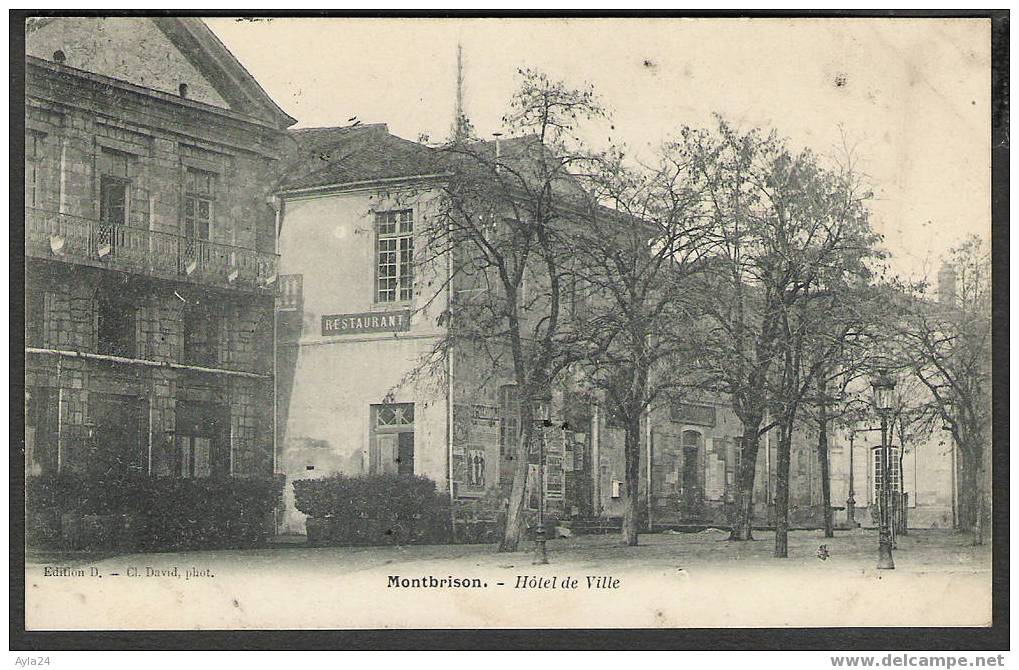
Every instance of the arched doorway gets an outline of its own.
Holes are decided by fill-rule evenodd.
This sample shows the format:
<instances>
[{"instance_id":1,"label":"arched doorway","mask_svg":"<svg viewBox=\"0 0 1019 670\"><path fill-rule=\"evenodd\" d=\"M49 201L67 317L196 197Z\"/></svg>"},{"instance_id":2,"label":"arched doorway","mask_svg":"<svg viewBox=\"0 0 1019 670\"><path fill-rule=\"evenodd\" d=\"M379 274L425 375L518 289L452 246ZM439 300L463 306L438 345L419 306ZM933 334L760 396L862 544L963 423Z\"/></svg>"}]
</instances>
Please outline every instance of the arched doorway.
<instances>
[{"instance_id":1,"label":"arched doorway","mask_svg":"<svg viewBox=\"0 0 1019 670\"><path fill-rule=\"evenodd\" d=\"M703 434L694 430L684 430L681 436L681 446L682 458L679 493L680 511L684 518L699 514L703 499L703 494L699 474L700 455L704 442Z\"/></svg>"}]
</instances>

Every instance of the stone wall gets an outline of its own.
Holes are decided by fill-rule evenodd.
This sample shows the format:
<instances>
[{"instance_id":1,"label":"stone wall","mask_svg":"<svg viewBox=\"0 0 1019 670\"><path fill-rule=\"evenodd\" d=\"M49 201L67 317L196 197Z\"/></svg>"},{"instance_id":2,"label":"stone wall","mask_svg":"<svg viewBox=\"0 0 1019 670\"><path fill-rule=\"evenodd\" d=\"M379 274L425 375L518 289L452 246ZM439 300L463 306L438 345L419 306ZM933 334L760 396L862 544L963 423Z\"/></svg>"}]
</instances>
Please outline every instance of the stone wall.
<instances>
[{"instance_id":1,"label":"stone wall","mask_svg":"<svg viewBox=\"0 0 1019 670\"><path fill-rule=\"evenodd\" d=\"M227 407L231 473L238 476L269 476L273 469L272 295L161 279L141 267L126 273L97 267L102 261L37 256L26 258L27 346L39 351L27 352L26 385L52 389L54 434L62 469L79 470L90 446L95 400L105 393L133 397L146 409L150 475L173 475L174 434L179 402L207 402ZM26 178L26 207L57 217L96 221L99 217L100 180L107 151L127 157L127 226L157 233L183 235L185 178L188 167L215 174L211 241L242 250L275 252L275 213L267 198L276 190L278 158L285 138L282 130L226 108L217 110L194 101L135 88L51 63L29 62L26 79L26 141L38 150L25 158L35 179ZM101 352L98 340L98 305L105 294L128 304L134 313L134 360L116 362L87 357ZM214 359L200 366L221 371L200 370L184 355L186 305L209 306ZM75 62L88 53L71 45L67 65L91 67L92 60ZM200 98L201 85L189 78L192 95ZM49 59L50 44L37 54Z\"/></svg>"},{"instance_id":2,"label":"stone wall","mask_svg":"<svg viewBox=\"0 0 1019 670\"><path fill-rule=\"evenodd\" d=\"M60 73L31 69L26 86L26 130L35 136L39 153L35 161L38 188L35 202L26 202L27 206L93 220L99 216L98 192L103 149L127 154L131 187L128 199L128 226L181 235L183 228L184 171L189 167L215 174L212 242L271 252L275 247L275 212L266 200L276 188L276 164L282 138L270 141L264 130L238 122L229 125L213 117L181 110L161 101L96 85L97 91L86 82L76 84ZM53 101L66 96L76 101L74 108ZM121 112L115 119L108 116L111 107Z\"/></svg>"}]
</instances>

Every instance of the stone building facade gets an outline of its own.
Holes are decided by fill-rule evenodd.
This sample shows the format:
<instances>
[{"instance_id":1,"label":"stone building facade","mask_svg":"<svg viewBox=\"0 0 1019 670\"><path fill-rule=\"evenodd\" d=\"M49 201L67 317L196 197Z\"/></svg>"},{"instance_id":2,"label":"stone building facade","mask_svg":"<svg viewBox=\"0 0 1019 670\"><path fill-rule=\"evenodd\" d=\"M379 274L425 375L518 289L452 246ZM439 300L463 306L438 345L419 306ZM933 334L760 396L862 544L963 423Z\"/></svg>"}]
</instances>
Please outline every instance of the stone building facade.
<instances>
[{"instance_id":1,"label":"stone building facade","mask_svg":"<svg viewBox=\"0 0 1019 670\"><path fill-rule=\"evenodd\" d=\"M31 21L27 34L25 161L26 322L26 468L29 476L69 471L103 478L127 473L179 477L267 477L273 475L274 315L277 277L275 190L279 160L293 119L281 111L200 20L187 18L56 18Z\"/></svg>"},{"instance_id":2,"label":"stone building facade","mask_svg":"<svg viewBox=\"0 0 1019 670\"><path fill-rule=\"evenodd\" d=\"M491 359L459 347L448 358L424 362L450 327L449 295L478 290L459 274L447 286L447 257L428 253L422 231L437 210L443 178L432 149L391 135L383 124L296 130L297 148L281 192L285 212L280 235L283 293L278 321L281 461L288 480L283 531L303 533L304 519L294 506L290 481L336 474L405 473L428 477L449 494L458 512L495 518L508 493L519 408L511 371L492 368ZM655 406L643 422L640 498L645 516L654 527L727 526L732 518L743 428L726 397L708 396ZM617 522L624 510L624 431L604 409L562 389L550 390L552 426L544 429L544 507L554 517L598 526ZM910 445L903 456L900 489L910 494L911 520L925 527L951 525L950 451L934 437L932 445ZM851 454L858 522L872 526L875 435L860 428L852 435L832 427L828 439L835 522L844 525ZM792 443L790 521L794 529L823 526L821 480L816 430L803 424L796 429ZM755 525L773 525L778 443L773 431L761 437L755 480ZM528 501L536 508L538 462L531 465ZM408 255L391 258L390 240Z\"/></svg>"}]
</instances>

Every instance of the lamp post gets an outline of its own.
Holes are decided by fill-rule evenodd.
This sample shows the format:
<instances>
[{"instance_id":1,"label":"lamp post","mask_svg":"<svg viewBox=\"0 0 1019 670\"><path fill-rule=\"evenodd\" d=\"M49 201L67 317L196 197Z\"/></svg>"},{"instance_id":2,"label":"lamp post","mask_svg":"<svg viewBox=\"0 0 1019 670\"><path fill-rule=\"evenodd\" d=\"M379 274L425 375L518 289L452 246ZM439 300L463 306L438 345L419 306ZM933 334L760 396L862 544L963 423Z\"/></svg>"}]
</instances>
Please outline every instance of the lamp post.
<instances>
[{"instance_id":1,"label":"lamp post","mask_svg":"<svg viewBox=\"0 0 1019 670\"><path fill-rule=\"evenodd\" d=\"M872 383L874 394L874 404L880 416L881 426L881 488L879 517L880 521L879 532L879 552L877 569L894 569L890 528L890 484L889 467L890 453L888 441L888 416L893 408L895 381L885 370L881 370Z\"/></svg>"},{"instance_id":2,"label":"lamp post","mask_svg":"<svg viewBox=\"0 0 1019 670\"><path fill-rule=\"evenodd\" d=\"M847 512L846 524L850 529L854 529L858 527L855 518L855 506L856 502L855 498L854 481L854 444L855 430L850 430L849 435L849 465L848 496L846 502L846 514Z\"/></svg>"},{"instance_id":3,"label":"lamp post","mask_svg":"<svg viewBox=\"0 0 1019 670\"><path fill-rule=\"evenodd\" d=\"M538 509L537 528L535 534L535 556L532 564L539 565L548 564L544 515L545 511L545 484L544 480L545 460L545 428L551 425L551 397L547 396L540 402L538 414L539 418L535 425L539 429L538 440L538 456L537 481L538 491Z\"/></svg>"}]
</instances>

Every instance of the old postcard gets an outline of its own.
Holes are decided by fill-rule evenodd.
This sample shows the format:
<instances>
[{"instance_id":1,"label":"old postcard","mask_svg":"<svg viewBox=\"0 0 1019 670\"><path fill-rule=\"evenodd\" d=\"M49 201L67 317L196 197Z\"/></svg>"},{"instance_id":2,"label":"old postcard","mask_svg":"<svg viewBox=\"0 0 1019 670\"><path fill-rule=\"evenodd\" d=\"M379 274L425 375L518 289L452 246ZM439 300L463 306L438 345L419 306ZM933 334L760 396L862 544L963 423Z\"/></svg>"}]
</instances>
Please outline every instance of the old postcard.
<instances>
[{"instance_id":1,"label":"old postcard","mask_svg":"<svg viewBox=\"0 0 1019 670\"><path fill-rule=\"evenodd\" d=\"M29 17L24 30L25 626L32 631L205 629L981 627L991 626L991 132L1008 110L992 92L1008 75L992 68L992 21L978 18L215 18L136 16Z\"/></svg>"}]
</instances>

